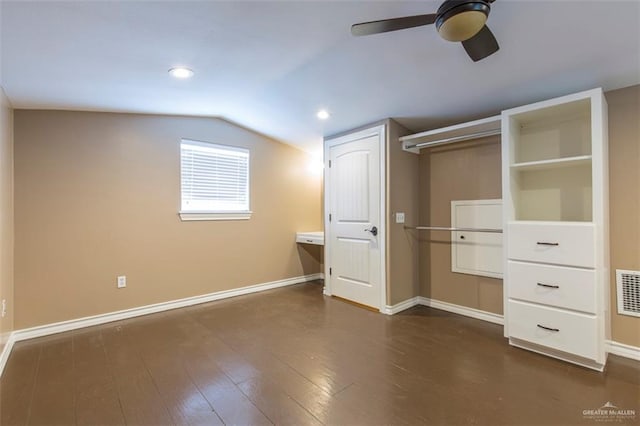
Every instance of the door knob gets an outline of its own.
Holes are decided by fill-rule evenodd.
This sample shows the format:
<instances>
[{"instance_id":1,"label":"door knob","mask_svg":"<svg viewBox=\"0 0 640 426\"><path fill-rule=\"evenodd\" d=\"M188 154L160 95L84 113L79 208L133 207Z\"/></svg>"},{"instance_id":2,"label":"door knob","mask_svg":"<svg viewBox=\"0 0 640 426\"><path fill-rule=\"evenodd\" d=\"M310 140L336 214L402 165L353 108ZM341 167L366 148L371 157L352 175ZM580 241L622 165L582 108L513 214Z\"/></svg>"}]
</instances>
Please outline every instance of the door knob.
<instances>
[{"instance_id":1,"label":"door knob","mask_svg":"<svg viewBox=\"0 0 640 426\"><path fill-rule=\"evenodd\" d=\"M373 227L369 229L365 229L365 231L370 232L373 236L377 236L378 230L376 226L373 226Z\"/></svg>"}]
</instances>

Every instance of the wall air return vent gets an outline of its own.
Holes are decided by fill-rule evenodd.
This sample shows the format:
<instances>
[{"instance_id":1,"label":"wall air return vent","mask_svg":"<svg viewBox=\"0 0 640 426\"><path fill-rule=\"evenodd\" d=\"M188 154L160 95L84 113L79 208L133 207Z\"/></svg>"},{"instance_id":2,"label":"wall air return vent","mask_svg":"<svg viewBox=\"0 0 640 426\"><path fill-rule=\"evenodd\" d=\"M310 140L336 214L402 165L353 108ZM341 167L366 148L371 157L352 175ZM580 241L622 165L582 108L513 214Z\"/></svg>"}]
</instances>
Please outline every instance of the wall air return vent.
<instances>
[{"instance_id":1,"label":"wall air return vent","mask_svg":"<svg viewBox=\"0 0 640 426\"><path fill-rule=\"evenodd\" d=\"M640 271L616 270L617 298L618 313L620 314L640 317Z\"/></svg>"}]
</instances>

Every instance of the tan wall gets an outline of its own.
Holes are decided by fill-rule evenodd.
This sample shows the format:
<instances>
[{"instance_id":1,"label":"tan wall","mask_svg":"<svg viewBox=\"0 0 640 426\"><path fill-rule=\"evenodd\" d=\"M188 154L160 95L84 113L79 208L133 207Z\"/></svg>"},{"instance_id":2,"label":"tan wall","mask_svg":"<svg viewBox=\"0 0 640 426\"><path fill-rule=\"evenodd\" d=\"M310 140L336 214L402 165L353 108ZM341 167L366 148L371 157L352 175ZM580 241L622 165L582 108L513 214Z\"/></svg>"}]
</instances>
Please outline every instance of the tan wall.
<instances>
[{"instance_id":1,"label":"tan wall","mask_svg":"<svg viewBox=\"0 0 640 426\"><path fill-rule=\"evenodd\" d=\"M393 305L404 301L418 295L418 278L419 248L416 240L410 231L406 231L403 224L395 223L395 212L405 212L405 223L409 225L416 225L418 221L419 195L419 157L415 154L403 151L398 138L411 133L393 120L387 120L387 227L388 231L387 248L387 303Z\"/></svg>"},{"instance_id":2,"label":"tan wall","mask_svg":"<svg viewBox=\"0 0 640 426\"><path fill-rule=\"evenodd\" d=\"M309 157L304 153L218 119L105 113L15 110L15 327L23 328L319 272L319 258L295 244L295 231L321 229L320 178L307 173ZM181 222L177 214L180 205L179 142L182 137L247 147L251 150L251 207L254 216L248 221ZM116 289L116 275L127 275L127 289Z\"/></svg>"},{"instance_id":3,"label":"tan wall","mask_svg":"<svg viewBox=\"0 0 640 426\"><path fill-rule=\"evenodd\" d=\"M436 226L451 226L451 200L493 199L501 198L501 154L499 137L492 137L472 142L439 147L420 151L420 224ZM451 272L451 244L449 232L433 231L413 232L420 241L420 295L437 300L500 314L503 313L502 280L465 274Z\"/></svg>"},{"instance_id":4,"label":"tan wall","mask_svg":"<svg viewBox=\"0 0 640 426\"><path fill-rule=\"evenodd\" d=\"M4 299L7 305L7 312L5 317L0 319L0 354L4 348L4 344L13 328L14 297L13 268L14 219L13 204L13 112L1 86L0 89L0 301Z\"/></svg>"},{"instance_id":5,"label":"tan wall","mask_svg":"<svg viewBox=\"0 0 640 426\"><path fill-rule=\"evenodd\" d=\"M605 93L609 108L609 141L610 243L612 336L612 340L640 348L640 318L617 314L615 274L616 269L640 271L640 85Z\"/></svg>"}]
</instances>

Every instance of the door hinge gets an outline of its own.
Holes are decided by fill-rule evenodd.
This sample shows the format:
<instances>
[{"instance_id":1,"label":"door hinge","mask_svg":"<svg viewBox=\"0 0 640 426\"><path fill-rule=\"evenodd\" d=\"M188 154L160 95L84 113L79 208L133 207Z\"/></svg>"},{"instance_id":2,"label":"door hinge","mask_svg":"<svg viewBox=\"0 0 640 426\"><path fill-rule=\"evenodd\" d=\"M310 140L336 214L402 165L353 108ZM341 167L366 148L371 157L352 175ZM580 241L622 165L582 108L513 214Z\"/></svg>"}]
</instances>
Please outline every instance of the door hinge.
<instances>
[{"instance_id":1,"label":"door hinge","mask_svg":"<svg viewBox=\"0 0 640 426\"><path fill-rule=\"evenodd\" d=\"M331 160L329 160L328 165L329 168L331 168L331 164L332 164Z\"/></svg>"},{"instance_id":2,"label":"door hinge","mask_svg":"<svg viewBox=\"0 0 640 426\"><path fill-rule=\"evenodd\" d=\"M329 273L331 277L332 274L332 268L329 268Z\"/></svg>"},{"instance_id":3,"label":"door hinge","mask_svg":"<svg viewBox=\"0 0 640 426\"><path fill-rule=\"evenodd\" d=\"M329 222L333 221L332 220L332 216L333 215L329 214Z\"/></svg>"}]
</instances>

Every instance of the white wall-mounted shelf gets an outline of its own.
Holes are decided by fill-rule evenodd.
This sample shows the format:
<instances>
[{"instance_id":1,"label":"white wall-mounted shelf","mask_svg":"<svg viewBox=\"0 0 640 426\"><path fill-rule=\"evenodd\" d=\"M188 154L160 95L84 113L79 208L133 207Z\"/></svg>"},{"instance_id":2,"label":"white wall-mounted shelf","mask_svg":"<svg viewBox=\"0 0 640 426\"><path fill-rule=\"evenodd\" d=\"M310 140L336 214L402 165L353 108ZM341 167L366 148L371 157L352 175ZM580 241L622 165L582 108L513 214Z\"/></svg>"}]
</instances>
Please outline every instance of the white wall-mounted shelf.
<instances>
[{"instance_id":1,"label":"white wall-mounted shelf","mask_svg":"<svg viewBox=\"0 0 640 426\"><path fill-rule=\"evenodd\" d=\"M501 115L491 117L427 131L401 137L399 139L402 144L403 150L415 153L419 153L420 149L464 141L474 139L496 135L501 133Z\"/></svg>"},{"instance_id":2,"label":"white wall-mounted shelf","mask_svg":"<svg viewBox=\"0 0 640 426\"><path fill-rule=\"evenodd\" d=\"M296 243L308 244L319 245L324 245L324 232L319 231L317 232L300 232L296 233Z\"/></svg>"},{"instance_id":3,"label":"white wall-mounted shelf","mask_svg":"<svg viewBox=\"0 0 640 426\"><path fill-rule=\"evenodd\" d=\"M585 155L583 156L579 156L546 160L526 162L512 164L510 168L523 171L536 170L542 170L567 167L587 166L591 165L592 155Z\"/></svg>"}]
</instances>

